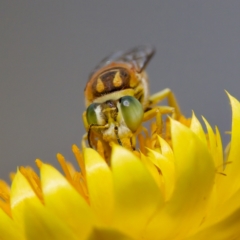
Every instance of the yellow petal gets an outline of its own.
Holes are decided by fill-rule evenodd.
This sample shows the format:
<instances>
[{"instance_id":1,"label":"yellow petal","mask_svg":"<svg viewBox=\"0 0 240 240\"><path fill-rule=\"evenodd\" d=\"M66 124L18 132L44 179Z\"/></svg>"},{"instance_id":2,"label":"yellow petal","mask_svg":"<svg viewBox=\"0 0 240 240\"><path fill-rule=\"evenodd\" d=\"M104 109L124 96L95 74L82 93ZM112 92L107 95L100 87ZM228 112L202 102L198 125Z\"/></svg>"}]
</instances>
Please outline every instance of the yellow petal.
<instances>
[{"instance_id":1,"label":"yellow petal","mask_svg":"<svg viewBox=\"0 0 240 240\"><path fill-rule=\"evenodd\" d=\"M222 193L221 197L222 201L230 197L240 188L240 176L239 172L240 166L240 157L239 159L240 151L240 104L235 98L228 94L230 101L232 109L232 129L231 138L230 151L227 159L225 171L226 177L223 177L222 180L221 185L222 189Z\"/></svg>"},{"instance_id":2,"label":"yellow petal","mask_svg":"<svg viewBox=\"0 0 240 240\"><path fill-rule=\"evenodd\" d=\"M240 190L233 195L233 196L221 205L216 207L217 208L212 207L212 210L207 217L204 222L200 227L199 232L205 232L206 234L210 234L210 233L209 229L215 229L217 225L218 226L225 222L226 222L226 226L228 224L226 219L230 219L233 218L234 220L234 216L240 216L238 215L234 215L240 213L240 200L239 202L240 196ZM238 231L238 229L236 224L234 228L234 225L231 231L235 234L237 229ZM229 227L225 227L226 232L230 232ZM239 225L240 221L240 218L235 220ZM234 222L233 225L235 224Z\"/></svg>"},{"instance_id":3,"label":"yellow petal","mask_svg":"<svg viewBox=\"0 0 240 240\"><path fill-rule=\"evenodd\" d=\"M223 160L222 162L223 158L221 156L219 159L218 152L216 138L211 126L210 125L207 120L203 117L203 120L206 126L208 134L208 141L210 149L210 151L214 160L215 164L215 167L218 168L222 166L223 166ZM218 142L219 144L221 143L219 142Z\"/></svg>"},{"instance_id":4,"label":"yellow petal","mask_svg":"<svg viewBox=\"0 0 240 240\"><path fill-rule=\"evenodd\" d=\"M26 230L26 235L27 239L32 240L30 239L39 240L45 239L54 240L64 240L68 239L71 240L75 240L80 239L71 231L72 230L66 226L67 222L65 222L65 219L60 219L56 216L55 216L42 205L36 204L37 203L31 200L33 199L26 199L24 206L24 213L23 211Z\"/></svg>"},{"instance_id":5,"label":"yellow petal","mask_svg":"<svg viewBox=\"0 0 240 240\"><path fill-rule=\"evenodd\" d=\"M29 183L28 182L19 170L18 169L16 173L11 186L11 197L10 195L11 203L12 215L15 222L18 226L20 233L20 234L24 235L24 216L23 216L25 200L28 199L32 199L40 204L41 204L39 199L36 196Z\"/></svg>"},{"instance_id":6,"label":"yellow petal","mask_svg":"<svg viewBox=\"0 0 240 240\"><path fill-rule=\"evenodd\" d=\"M217 127L216 128L216 150L215 157L218 158L219 164L220 162L220 167L218 166L216 167L219 167L218 171L223 171L224 167L223 151L221 136L219 131Z\"/></svg>"},{"instance_id":7,"label":"yellow petal","mask_svg":"<svg viewBox=\"0 0 240 240\"><path fill-rule=\"evenodd\" d=\"M88 148L84 149L84 155L86 170L87 182L88 188L91 207L100 220L102 220L104 224L109 224L112 222L113 206L113 189L112 174L106 162L95 150Z\"/></svg>"},{"instance_id":8,"label":"yellow petal","mask_svg":"<svg viewBox=\"0 0 240 240\"><path fill-rule=\"evenodd\" d=\"M89 233L92 227L94 218L90 208L86 202L82 197L75 189L55 168L51 166L46 164L42 164L40 170L42 188L44 195L44 199L47 210L55 215L60 219L62 219L75 234L79 238L84 239Z\"/></svg>"},{"instance_id":9,"label":"yellow petal","mask_svg":"<svg viewBox=\"0 0 240 240\"><path fill-rule=\"evenodd\" d=\"M174 189L175 181L175 168L173 160L170 160L159 153L155 151L151 150L148 151L152 154L151 159L152 161L157 167L161 172L161 174L159 174L161 177L162 181L161 188L164 194L165 201L167 201L171 196ZM171 155L170 159L173 157Z\"/></svg>"},{"instance_id":10,"label":"yellow petal","mask_svg":"<svg viewBox=\"0 0 240 240\"><path fill-rule=\"evenodd\" d=\"M141 154L141 160L151 174L154 179L160 190L162 190L162 177L159 173L159 171L157 167L153 163L151 158L149 157L147 157L143 154Z\"/></svg>"},{"instance_id":11,"label":"yellow petal","mask_svg":"<svg viewBox=\"0 0 240 240\"><path fill-rule=\"evenodd\" d=\"M58 240L71 239L76 240L78 239L70 230L64 223L65 219L60 220L55 216L45 209L45 208L41 202L35 194L30 185L23 175L18 171L14 178L12 185L11 194L11 202L13 218L15 222L20 224L19 229L26 237L26 239L32 239L36 240L45 239Z\"/></svg>"},{"instance_id":12,"label":"yellow petal","mask_svg":"<svg viewBox=\"0 0 240 240\"><path fill-rule=\"evenodd\" d=\"M111 160L112 166L114 187L116 203L115 207L116 213L114 225L115 224L117 228L135 238L140 238L140 237L145 226L153 214L157 207L163 203L163 197L160 192L154 180L151 175L141 161L131 152L119 146L114 145Z\"/></svg>"},{"instance_id":13,"label":"yellow petal","mask_svg":"<svg viewBox=\"0 0 240 240\"><path fill-rule=\"evenodd\" d=\"M0 210L0 239L3 240L10 240L8 239L15 240L23 240L26 238L21 234L22 233L18 231L16 223L1 209Z\"/></svg>"},{"instance_id":14,"label":"yellow petal","mask_svg":"<svg viewBox=\"0 0 240 240\"><path fill-rule=\"evenodd\" d=\"M239 150L240 144L240 102L236 99L230 95L228 95L229 97L232 109L232 125L231 144L231 149L229 155L228 161L232 162L234 164L230 164L231 167L229 167L227 173L228 173L234 176L234 177L239 176L240 162L239 156L240 152L240 148ZM235 177L235 184L238 186L235 186L238 190L240 185L239 179L236 179ZM234 185L232 181L232 186Z\"/></svg>"},{"instance_id":15,"label":"yellow petal","mask_svg":"<svg viewBox=\"0 0 240 240\"><path fill-rule=\"evenodd\" d=\"M194 240L211 239L224 240L237 239L235 240L240 239L240 227L239 229L240 223L240 206L228 216L220 221L216 223L211 226L204 229L191 237L187 238L187 240ZM224 211L224 209L221 210Z\"/></svg>"},{"instance_id":16,"label":"yellow petal","mask_svg":"<svg viewBox=\"0 0 240 240\"><path fill-rule=\"evenodd\" d=\"M190 128L201 140L207 147L207 145L206 134L204 132L200 122L199 121L196 117L193 111L192 116Z\"/></svg>"},{"instance_id":17,"label":"yellow petal","mask_svg":"<svg viewBox=\"0 0 240 240\"><path fill-rule=\"evenodd\" d=\"M150 240L159 239L155 232L161 233L161 239L172 239L176 237L180 239L188 233L192 229L196 228L201 222L206 213L206 210L209 196L213 186L215 174L215 170L213 160L205 144L188 128L173 120L172 119L171 126L172 138L176 169L176 185L172 197L166 205L153 219L149 224L146 235Z\"/></svg>"},{"instance_id":18,"label":"yellow petal","mask_svg":"<svg viewBox=\"0 0 240 240\"><path fill-rule=\"evenodd\" d=\"M93 231L88 239L89 240L135 240L115 230L111 229L94 229L94 231Z\"/></svg>"},{"instance_id":19,"label":"yellow petal","mask_svg":"<svg viewBox=\"0 0 240 240\"><path fill-rule=\"evenodd\" d=\"M162 138L158 136L158 140L160 144L161 148L161 152L164 157L170 161L174 163L174 155L172 150L168 143Z\"/></svg>"}]
</instances>

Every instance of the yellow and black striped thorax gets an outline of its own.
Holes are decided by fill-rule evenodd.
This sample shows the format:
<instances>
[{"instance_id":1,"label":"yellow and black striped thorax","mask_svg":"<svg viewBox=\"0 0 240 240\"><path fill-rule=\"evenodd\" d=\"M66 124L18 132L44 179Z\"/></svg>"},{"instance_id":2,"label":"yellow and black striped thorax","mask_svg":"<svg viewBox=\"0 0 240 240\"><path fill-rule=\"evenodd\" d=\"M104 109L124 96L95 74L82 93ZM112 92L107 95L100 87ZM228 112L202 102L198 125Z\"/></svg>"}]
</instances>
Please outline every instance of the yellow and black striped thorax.
<instances>
[{"instance_id":1,"label":"yellow and black striped thorax","mask_svg":"<svg viewBox=\"0 0 240 240\"><path fill-rule=\"evenodd\" d=\"M93 94L95 97L99 97L110 93L128 88L130 88L130 75L129 71L126 70L128 69L120 68L113 68L115 69L108 70L102 73L96 78L94 80L92 86L92 90Z\"/></svg>"},{"instance_id":2,"label":"yellow and black striped thorax","mask_svg":"<svg viewBox=\"0 0 240 240\"><path fill-rule=\"evenodd\" d=\"M85 96L87 105L92 102L96 99L105 95L127 89L134 89L140 83L139 78L134 70L122 63L120 67L119 65L121 64L110 64L112 65L105 69L102 69L94 74L90 79L87 84L85 90Z\"/></svg>"},{"instance_id":3,"label":"yellow and black striped thorax","mask_svg":"<svg viewBox=\"0 0 240 240\"><path fill-rule=\"evenodd\" d=\"M133 96L141 102L144 106L147 104L148 88L148 84L147 77L145 71L146 66L154 54L154 48L150 46L140 46L130 50L126 52L119 51L112 54L102 60L92 73L86 85L84 93L85 93L86 106L88 106L94 102L101 102L109 100L115 100L125 95L129 95ZM109 94L109 98L107 97Z\"/></svg>"}]
</instances>

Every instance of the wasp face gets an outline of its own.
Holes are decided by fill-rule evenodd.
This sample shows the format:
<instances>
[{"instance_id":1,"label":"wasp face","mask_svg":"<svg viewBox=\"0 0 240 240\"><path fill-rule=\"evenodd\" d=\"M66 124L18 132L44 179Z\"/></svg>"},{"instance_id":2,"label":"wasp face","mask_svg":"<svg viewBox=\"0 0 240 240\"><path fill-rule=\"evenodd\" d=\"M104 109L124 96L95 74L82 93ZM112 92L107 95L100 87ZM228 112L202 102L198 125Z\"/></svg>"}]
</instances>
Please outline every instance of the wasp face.
<instances>
[{"instance_id":1,"label":"wasp face","mask_svg":"<svg viewBox=\"0 0 240 240\"><path fill-rule=\"evenodd\" d=\"M144 110L147 106L148 102L148 82L146 74L144 70L148 62L154 54L154 48L144 46L133 49L128 52L118 52L111 55L107 58L103 60L90 76L90 78L85 89L85 97L87 108L86 115L88 126L88 141L90 138L91 129L97 133L100 134L104 141L118 141L120 144L122 138L130 138L137 130L141 124L143 118ZM91 146L90 141L89 144Z\"/></svg>"},{"instance_id":2,"label":"wasp face","mask_svg":"<svg viewBox=\"0 0 240 240\"><path fill-rule=\"evenodd\" d=\"M125 96L117 100L109 100L103 103L93 103L88 107L86 112L87 120L90 126L95 126L96 131L102 134L103 139L106 141L113 141L115 140L120 141L121 138L127 138L131 137L133 133L137 130L140 125L141 124L144 112L141 104L135 97L129 96Z\"/></svg>"}]
</instances>

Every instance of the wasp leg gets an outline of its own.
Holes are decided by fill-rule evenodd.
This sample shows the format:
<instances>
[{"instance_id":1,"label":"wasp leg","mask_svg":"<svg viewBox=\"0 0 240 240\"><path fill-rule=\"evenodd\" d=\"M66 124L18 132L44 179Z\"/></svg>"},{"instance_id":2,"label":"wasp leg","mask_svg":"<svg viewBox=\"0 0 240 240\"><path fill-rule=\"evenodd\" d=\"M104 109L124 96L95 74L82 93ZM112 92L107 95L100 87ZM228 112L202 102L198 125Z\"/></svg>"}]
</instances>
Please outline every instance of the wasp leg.
<instances>
[{"instance_id":1,"label":"wasp leg","mask_svg":"<svg viewBox=\"0 0 240 240\"><path fill-rule=\"evenodd\" d=\"M139 136L139 134L143 132L145 135L147 139L149 136L149 132L147 128L142 125L141 125L135 133L133 133L132 137L130 139L130 145L132 150L136 150L137 140Z\"/></svg>"},{"instance_id":2,"label":"wasp leg","mask_svg":"<svg viewBox=\"0 0 240 240\"><path fill-rule=\"evenodd\" d=\"M82 139L82 144L83 148L86 147L86 141L88 141L88 143L89 147L94 148L92 143L91 140L91 135L92 131L90 130L95 129L101 129L108 128L108 124L103 126L99 125L93 125L95 124L89 125L88 123L86 115L86 111L84 111L82 115L82 118L85 129L87 131L86 135L85 133Z\"/></svg>"},{"instance_id":3,"label":"wasp leg","mask_svg":"<svg viewBox=\"0 0 240 240\"><path fill-rule=\"evenodd\" d=\"M173 108L174 108L174 111L172 116L174 119L178 119L181 115L181 111L177 101L174 94L173 93L170 89L167 88L163 90L150 96L149 99L149 105L154 105L160 102L165 99L169 100L168 101L168 105Z\"/></svg>"},{"instance_id":4,"label":"wasp leg","mask_svg":"<svg viewBox=\"0 0 240 240\"><path fill-rule=\"evenodd\" d=\"M91 143L91 130L94 129L98 129L96 130L108 128L109 126L108 124L104 125L97 125L91 124L88 129L87 136L89 147L93 148L93 145Z\"/></svg>"},{"instance_id":5,"label":"wasp leg","mask_svg":"<svg viewBox=\"0 0 240 240\"><path fill-rule=\"evenodd\" d=\"M137 137L135 133L130 139L130 143L132 150L135 150L136 148L136 137Z\"/></svg>"},{"instance_id":6,"label":"wasp leg","mask_svg":"<svg viewBox=\"0 0 240 240\"><path fill-rule=\"evenodd\" d=\"M156 125L157 127L156 132L157 134L161 134L162 128L162 115L165 114L169 114L169 113L173 114L175 110L173 107L167 106L156 106L149 110L144 113L143 120L144 122L149 120L155 117L156 117Z\"/></svg>"},{"instance_id":7,"label":"wasp leg","mask_svg":"<svg viewBox=\"0 0 240 240\"><path fill-rule=\"evenodd\" d=\"M87 133L84 134L82 138L82 147L83 149L87 147L86 142L87 140L90 147L91 147L89 143L89 126L86 115L86 111L84 111L82 115L82 118L85 129Z\"/></svg>"},{"instance_id":8,"label":"wasp leg","mask_svg":"<svg viewBox=\"0 0 240 240\"><path fill-rule=\"evenodd\" d=\"M89 126L86 115L86 111L84 111L82 115L82 118L84 126L86 131L88 131L89 127Z\"/></svg>"},{"instance_id":9,"label":"wasp leg","mask_svg":"<svg viewBox=\"0 0 240 240\"><path fill-rule=\"evenodd\" d=\"M114 132L115 132L118 144L121 146L123 145L119 137L118 132L118 128L116 125L114 128Z\"/></svg>"},{"instance_id":10,"label":"wasp leg","mask_svg":"<svg viewBox=\"0 0 240 240\"><path fill-rule=\"evenodd\" d=\"M85 133L82 138L81 145L82 145L82 149L88 148L87 147L86 142L88 138L88 134L86 133Z\"/></svg>"}]
</instances>

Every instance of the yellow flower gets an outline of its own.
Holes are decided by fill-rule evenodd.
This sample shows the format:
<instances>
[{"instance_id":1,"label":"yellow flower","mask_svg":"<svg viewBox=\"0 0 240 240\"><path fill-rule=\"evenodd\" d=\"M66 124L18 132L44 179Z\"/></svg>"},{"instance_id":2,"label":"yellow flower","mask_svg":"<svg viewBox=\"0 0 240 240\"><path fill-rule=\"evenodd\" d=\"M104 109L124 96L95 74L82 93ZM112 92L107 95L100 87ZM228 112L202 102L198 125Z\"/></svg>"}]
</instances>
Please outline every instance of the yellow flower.
<instances>
[{"instance_id":1,"label":"yellow flower","mask_svg":"<svg viewBox=\"0 0 240 240\"><path fill-rule=\"evenodd\" d=\"M35 239L53 239L120 240L200 240L204 239L223 240L233 240L240 239L240 104L237 100L230 96L233 114L231 140L224 158L220 135L218 129L214 132L208 123L204 120L207 130L205 134L200 123L193 114L190 122L185 119L178 121L170 120L169 133L162 138L158 137L154 140L148 137L139 136L141 153L133 152L113 144L110 167L101 155L101 145L98 152L90 148L83 149L83 155L77 147L73 145L73 152L82 171L76 171L60 154L56 155L64 171L65 177L53 167L38 160L36 161L40 171L40 177L30 168L20 167L15 175L10 189L5 182L0 181L0 239Z\"/></svg>"}]
</instances>

